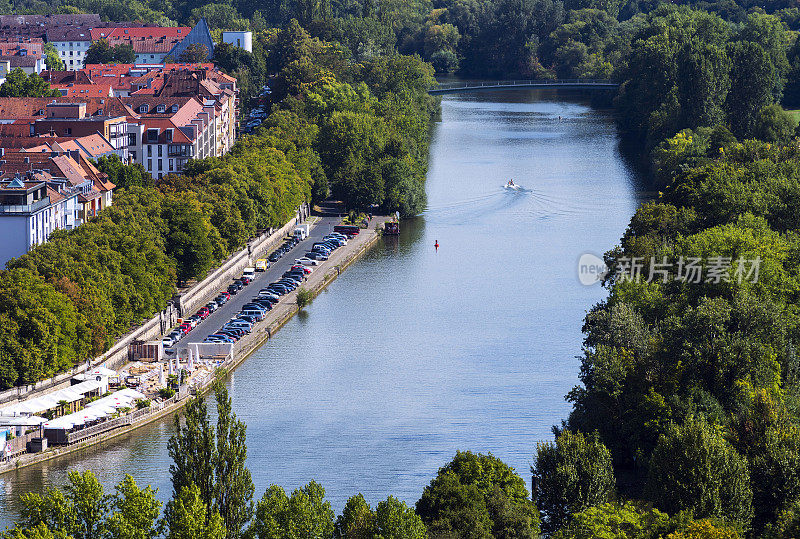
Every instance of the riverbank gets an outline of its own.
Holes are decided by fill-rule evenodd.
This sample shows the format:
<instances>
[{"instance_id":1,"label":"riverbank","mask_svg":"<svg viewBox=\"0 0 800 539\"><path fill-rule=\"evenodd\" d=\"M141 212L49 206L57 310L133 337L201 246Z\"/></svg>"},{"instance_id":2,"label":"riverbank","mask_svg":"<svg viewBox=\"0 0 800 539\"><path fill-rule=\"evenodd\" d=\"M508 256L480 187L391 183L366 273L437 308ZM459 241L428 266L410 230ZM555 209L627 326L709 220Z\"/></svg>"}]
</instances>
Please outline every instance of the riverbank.
<instances>
[{"instance_id":1,"label":"riverbank","mask_svg":"<svg viewBox=\"0 0 800 539\"><path fill-rule=\"evenodd\" d=\"M69 446L56 446L39 453L26 453L0 464L0 474L5 473L66 455L112 440L179 410L184 406L192 394L204 394L210 390L213 377L209 377L202 384L190 388L184 385L174 396L164 402L151 404L148 409L138 410L121 419L131 418L119 423L117 427L110 430L101 431L87 439ZM341 272L361 256L377 241L386 218L374 217L370 223L368 229L364 229L345 246L333 252L328 260L316 268L309 276L302 286L315 296L340 275ZM218 366L231 372L267 341L299 311L296 301L298 289L283 297L251 333L244 337L234 345L232 354ZM216 289L203 291L203 296L215 293Z\"/></svg>"}]
</instances>

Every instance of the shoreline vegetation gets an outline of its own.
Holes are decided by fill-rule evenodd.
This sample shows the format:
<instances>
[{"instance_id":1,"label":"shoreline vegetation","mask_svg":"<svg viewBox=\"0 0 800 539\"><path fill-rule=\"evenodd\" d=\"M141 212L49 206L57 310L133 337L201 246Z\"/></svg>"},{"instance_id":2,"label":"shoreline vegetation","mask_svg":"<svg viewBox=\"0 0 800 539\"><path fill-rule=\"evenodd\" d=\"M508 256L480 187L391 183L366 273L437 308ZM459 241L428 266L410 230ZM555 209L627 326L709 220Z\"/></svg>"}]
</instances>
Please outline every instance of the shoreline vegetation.
<instances>
[{"instance_id":1,"label":"shoreline vegetation","mask_svg":"<svg viewBox=\"0 0 800 539\"><path fill-rule=\"evenodd\" d=\"M253 89L269 80L273 109L262 131L242 141L229 159L197 162L185 176L169 178L156 188L125 170L111 180L125 188L121 201L87 227L16 261L4 276L0 307L1 379L5 385L34 378L99 349L131 320L163 303L175 280L202 273L205 265L301 201L334 193L356 209L374 203L409 216L423 208L428 126L437 105L426 93L435 70L484 77L614 78L622 84L614 103L622 136L641 141L659 198L638 208L618 245L606 253L608 298L587 313L579 384L566 397L574 406L550 441L532 445L532 494L521 476L493 456L459 452L432 480L413 509L390 496L373 510L359 494L350 499L338 519L314 481L290 494L272 485L258 502L246 466L246 427L234 417L224 387L215 393L221 414L216 428L210 425L203 400L192 401L170 447L174 493L161 518L158 501L127 479L107 498L91 473L73 474L64 490L26 497L20 527L6 537L90 537L99 529L109 537L470 537L791 538L800 536L800 314L800 227L796 207L800 197L800 151L790 110L800 106L800 9L782 0L759 4L744 0L671 4L645 0L456 0L397 2L232 2L228 4L154 4L123 0L115 8L184 21L204 15L215 30L239 25L256 31L252 56L222 46L218 61ZM75 0L69 7L116 14L107 0ZM759 260L757 279L737 279L736 261ZM714 265L717 278L686 279L685 263L696 259L705 277ZM152 257L159 280L135 263ZM641 279L624 278L638 259ZM26 10L44 9L45 2L26 0ZM84 245L97 246L98 259L88 259ZM182 229L203 232L185 238Z\"/></svg>"}]
</instances>

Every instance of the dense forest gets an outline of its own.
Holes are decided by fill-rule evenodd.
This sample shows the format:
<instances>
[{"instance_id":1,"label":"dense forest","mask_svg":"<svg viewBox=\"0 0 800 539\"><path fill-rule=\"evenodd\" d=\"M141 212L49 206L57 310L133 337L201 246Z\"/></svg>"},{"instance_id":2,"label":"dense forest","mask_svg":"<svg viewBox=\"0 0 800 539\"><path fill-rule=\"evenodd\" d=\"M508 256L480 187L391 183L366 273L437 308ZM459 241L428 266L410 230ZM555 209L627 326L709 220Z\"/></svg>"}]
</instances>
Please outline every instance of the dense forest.
<instances>
[{"instance_id":1,"label":"dense forest","mask_svg":"<svg viewBox=\"0 0 800 539\"><path fill-rule=\"evenodd\" d=\"M408 216L419 213L425 202L423 182L426 168L429 123L436 104L425 92L433 82L431 67L414 57L394 55L355 64L342 46L313 38L295 22L260 39L266 53L263 61L273 75L270 115L256 132L239 140L227 156L190 162L182 175L167 176L156 185L140 165L124 165L116 157L99 159L98 165L117 186L113 206L75 230L54 232L49 241L10 263L0 276L0 388L36 382L101 355L115 339L166 306L177 284L201 277L258 232L269 227L279 227L292 218L301 202L325 199L331 190L352 205L366 207L373 203Z\"/></svg>"}]
</instances>

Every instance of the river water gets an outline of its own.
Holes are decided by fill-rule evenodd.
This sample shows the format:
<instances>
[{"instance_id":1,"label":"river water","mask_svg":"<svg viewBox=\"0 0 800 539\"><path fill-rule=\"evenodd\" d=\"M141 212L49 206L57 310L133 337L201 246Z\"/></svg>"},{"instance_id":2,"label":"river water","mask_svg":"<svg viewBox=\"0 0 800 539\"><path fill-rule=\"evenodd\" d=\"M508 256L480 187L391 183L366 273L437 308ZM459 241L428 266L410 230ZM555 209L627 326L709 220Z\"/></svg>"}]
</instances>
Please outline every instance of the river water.
<instances>
[{"instance_id":1,"label":"river water","mask_svg":"<svg viewBox=\"0 0 800 539\"><path fill-rule=\"evenodd\" d=\"M533 91L503 91L444 96L441 121L434 128L427 185L429 208L420 218L403 222L400 238L386 238L346 272L235 372L230 383L236 413L248 424L248 461L259 498L272 482L293 490L313 479L321 483L338 513L348 497L361 491L372 504L392 494L413 505L430 479L460 449L492 453L515 467L527 481L537 441L552 439L551 426L565 418L571 408L563 397L577 382L582 336L580 330L585 311L606 295L599 286L582 286L577 277L577 259L585 252L601 253L617 243L640 199L639 182L620 152L617 132L610 114L590 108L580 97ZM17 516L19 493L64 484L68 470L92 469L110 489L128 472L141 484L157 486L162 500L171 495L166 444L173 427L165 420L85 452L0 476L0 524L8 524ZM510 178L525 189L511 192L501 186Z\"/></svg>"}]
</instances>

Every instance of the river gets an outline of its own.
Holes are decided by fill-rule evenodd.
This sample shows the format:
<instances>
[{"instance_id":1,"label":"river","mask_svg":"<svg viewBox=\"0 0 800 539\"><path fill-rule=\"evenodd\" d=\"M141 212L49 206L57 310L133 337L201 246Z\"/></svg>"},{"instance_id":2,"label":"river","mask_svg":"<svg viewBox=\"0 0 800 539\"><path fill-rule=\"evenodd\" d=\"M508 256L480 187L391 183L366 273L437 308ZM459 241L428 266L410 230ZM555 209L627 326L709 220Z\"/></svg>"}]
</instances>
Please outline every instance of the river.
<instances>
[{"instance_id":1,"label":"river","mask_svg":"<svg viewBox=\"0 0 800 539\"><path fill-rule=\"evenodd\" d=\"M520 90L444 96L441 121L434 128L427 185L429 209L418 219L403 222L400 238L386 238L346 272L233 374L230 384L236 414L248 424L248 461L259 498L272 482L293 490L314 478L323 485L337 513L348 497L361 491L372 504L392 494L413 505L438 468L446 464L457 449L490 452L515 467L527 481L537 441L552 439L551 427L567 416L570 406L563 397L577 382L582 336L580 330L585 311L606 295L599 286L582 286L577 277L577 260L585 251L600 254L617 243L641 198L639 182L620 152L618 135L610 113L593 109L579 96ZM128 472L142 485L152 484L164 500L171 494L166 443L173 427L165 420L85 452L0 476L0 524L8 524L17 516L19 493L65 483L67 470L92 469L110 489ZM525 189L511 192L501 186L510 178Z\"/></svg>"}]
</instances>

